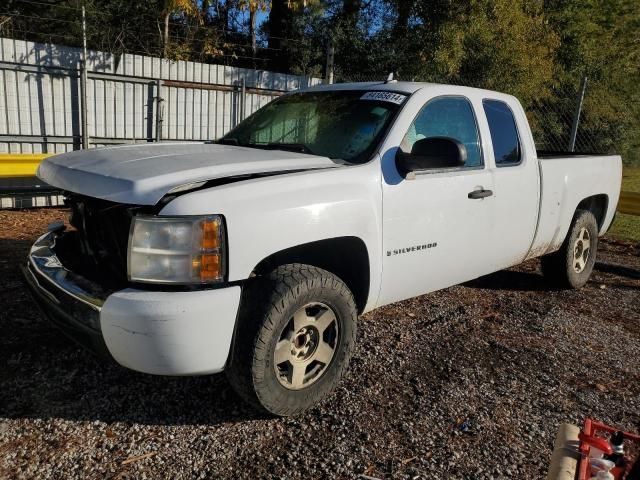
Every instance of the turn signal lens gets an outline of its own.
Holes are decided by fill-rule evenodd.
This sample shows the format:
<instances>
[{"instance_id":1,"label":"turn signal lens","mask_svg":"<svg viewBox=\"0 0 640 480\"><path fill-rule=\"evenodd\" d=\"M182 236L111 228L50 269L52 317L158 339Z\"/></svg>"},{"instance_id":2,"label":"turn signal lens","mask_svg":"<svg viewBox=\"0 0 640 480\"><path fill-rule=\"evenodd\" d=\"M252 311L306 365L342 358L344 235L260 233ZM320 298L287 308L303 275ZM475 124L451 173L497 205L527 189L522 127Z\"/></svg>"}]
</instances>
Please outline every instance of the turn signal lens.
<instances>
[{"instance_id":1,"label":"turn signal lens","mask_svg":"<svg viewBox=\"0 0 640 480\"><path fill-rule=\"evenodd\" d=\"M221 270L221 261L219 254L201 254L200 264L199 268L200 278L202 282L208 282L217 280L222 277Z\"/></svg>"},{"instance_id":2,"label":"turn signal lens","mask_svg":"<svg viewBox=\"0 0 640 480\"><path fill-rule=\"evenodd\" d=\"M201 246L202 250L212 250L220 247L220 224L219 219L204 219L201 224Z\"/></svg>"}]
</instances>

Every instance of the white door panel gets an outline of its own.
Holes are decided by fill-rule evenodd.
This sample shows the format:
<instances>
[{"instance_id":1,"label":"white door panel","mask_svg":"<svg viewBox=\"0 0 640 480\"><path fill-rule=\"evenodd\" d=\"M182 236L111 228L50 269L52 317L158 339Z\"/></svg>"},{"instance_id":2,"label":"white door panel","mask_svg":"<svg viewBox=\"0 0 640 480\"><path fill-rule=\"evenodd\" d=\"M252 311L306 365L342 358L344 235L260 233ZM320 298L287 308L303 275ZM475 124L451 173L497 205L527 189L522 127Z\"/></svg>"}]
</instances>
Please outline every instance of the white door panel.
<instances>
[{"instance_id":1,"label":"white door panel","mask_svg":"<svg viewBox=\"0 0 640 480\"><path fill-rule=\"evenodd\" d=\"M488 195L493 189L493 175L485 164L483 149L485 135L478 121L478 100L467 94L454 95L437 87L431 92L420 92L411 98L405 109L405 122L399 123L389 137L389 146L398 148L388 148L382 157L383 185L383 277L378 304L386 304L446 287L475 278L490 269L487 254L494 221L493 198L469 198L472 192L483 191ZM465 166L440 170L430 167L430 157L421 157L419 151L419 140L444 136L466 146ZM399 149L406 155L413 152L424 166L413 179L407 180L397 171L396 158Z\"/></svg>"},{"instance_id":2,"label":"white door panel","mask_svg":"<svg viewBox=\"0 0 640 480\"><path fill-rule=\"evenodd\" d=\"M480 115L481 120L486 121L489 131L493 125L493 136L487 152L491 159L494 188L494 197L495 221L491 235L491 243L488 253L488 257L496 270L516 265L524 261L532 245L538 220L540 189L539 168L533 141L526 133L530 131L525 121L525 115L517 101L508 99L495 100L485 99L489 108L494 104L492 115ZM512 144L517 144L519 152L519 164L515 159L504 163L504 155L512 150Z\"/></svg>"},{"instance_id":3,"label":"white door panel","mask_svg":"<svg viewBox=\"0 0 640 480\"><path fill-rule=\"evenodd\" d=\"M492 235L492 244L489 254L495 263L497 270L516 265L524 261L532 243L538 219L539 191L537 165L537 160L533 159L517 167L505 167L497 168L494 172L494 199L496 220Z\"/></svg>"},{"instance_id":4,"label":"white door panel","mask_svg":"<svg viewBox=\"0 0 640 480\"><path fill-rule=\"evenodd\" d=\"M394 185L385 184L383 188L384 207L383 244L383 282L379 304L386 304L450 286L476 277L486 271L486 250L488 246L488 236L493 224L493 197L481 199L468 199L468 193L478 189L493 190L491 175L487 170L470 170L418 175L415 180L404 180Z\"/></svg>"}]
</instances>

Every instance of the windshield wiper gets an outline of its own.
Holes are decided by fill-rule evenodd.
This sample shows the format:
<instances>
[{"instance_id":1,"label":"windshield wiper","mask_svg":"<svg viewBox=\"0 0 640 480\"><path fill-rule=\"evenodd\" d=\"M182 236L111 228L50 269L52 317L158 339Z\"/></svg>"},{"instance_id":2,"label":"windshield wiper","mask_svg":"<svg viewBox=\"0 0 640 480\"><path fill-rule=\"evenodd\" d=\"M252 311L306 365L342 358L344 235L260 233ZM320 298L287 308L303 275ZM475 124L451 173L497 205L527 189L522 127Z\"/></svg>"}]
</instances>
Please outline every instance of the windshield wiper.
<instances>
[{"instance_id":1,"label":"windshield wiper","mask_svg":"<svg viewBox=\"0 0 640 480\"><path fill-rule=\"evenodd\" d=\"M316 155L307 145L300 143L273 142L267 143L258 143L254 142L248 143L240 143L238 139L233 137L219 139L218 143L253 148L275 150L282 150L298 152L307 154Z\"/></svg>"},{"instance_id":2,"label":"windshield wiper","mask_svg":"<svg viewBox=\"0 0 640 480\"><path fill-rule=\"evenodd\" d=\"M306 145L301 143L290 143L270 142L272 143L256 144L251 144L251 146L255 146L259 148L262 148L274 150L284 150L297 152L314 155L316 154Z\"/></svg>"}]
</instances>

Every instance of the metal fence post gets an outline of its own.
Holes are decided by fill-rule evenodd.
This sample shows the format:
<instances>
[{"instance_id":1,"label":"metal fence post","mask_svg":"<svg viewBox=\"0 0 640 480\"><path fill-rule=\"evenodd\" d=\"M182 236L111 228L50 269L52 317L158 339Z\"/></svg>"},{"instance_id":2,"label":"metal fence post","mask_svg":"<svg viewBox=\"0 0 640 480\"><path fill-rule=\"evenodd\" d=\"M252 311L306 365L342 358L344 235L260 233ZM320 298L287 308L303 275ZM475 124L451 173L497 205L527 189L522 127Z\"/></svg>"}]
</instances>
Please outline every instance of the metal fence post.
<instances>
[{"instance_id":1,"label":"metal fence post","mask_svg":"<svg viewBox=\"0 0 640 480\"><path fill-rule=\"evenodd\" d=\"M587 81L587 77L585 76L582 78L579 95L576 105L573 121L569 144L569 151L574 152L576 140L584 98L586 89Z\"/></svg>"},{"instance_id":2,"label":"metal fence post","mask_svg":"<svg viewBox=\"0 0 640 480\"><path fill-rule=\"evenodd\" d=\"M246 110L246 78L243 76L241 84L241 111L239 116L241 121L245 120Z\"/></svg>"},{"instance_id":3,"label":"metal fence post","mask_svg":"<svg viewBox=\"0 0 640 480\"><path fill-rule=\"evenodd\" d=\"M156 142L160 142L162 139L163 110L163 104L162 106L163 99L161 96L161 86L162 82L159 78L156 83L157 87L157 90L155 98L156 102L155 128L156 130Z\"/></svg>"},{"instance_id":4,"label":"metal fence post","mask_svg":"<svg viewBox=\"0 0 640 480\"><path fill-rule=\"evenodd\" d=\"M85 149L89 148L88 122L87 89L87 50L86 27L86 22L85 7L83 2L82 9L82 20L83 42L83 48L82 59L80 63L81 71L80 85L81 93L81 118L82 140L82 148Z\"/></svg>"}]
</instances>

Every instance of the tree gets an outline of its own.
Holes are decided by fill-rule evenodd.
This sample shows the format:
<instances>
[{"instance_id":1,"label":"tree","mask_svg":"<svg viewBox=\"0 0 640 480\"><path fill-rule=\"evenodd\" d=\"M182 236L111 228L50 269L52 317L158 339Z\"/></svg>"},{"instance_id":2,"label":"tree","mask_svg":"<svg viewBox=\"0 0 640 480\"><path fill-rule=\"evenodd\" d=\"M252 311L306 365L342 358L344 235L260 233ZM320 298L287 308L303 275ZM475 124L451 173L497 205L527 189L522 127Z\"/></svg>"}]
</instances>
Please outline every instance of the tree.
<instances>
[{"instance_id":1,"label":"tree","mask_svg":"<svg viewBox=\"0 0 640 480\"><path fill-rule=\"evenodd\" d=\"M424 56L436 77L454 83L481 87L508 92L518 96L525 104L531 100L549 95L554 73L554 54L559 45L558 35L546 24L542 9L533 2L519 0L481 0L469 3L469 7L444 20L437 31L436 44L432 55L424 51Z\"/></svg>"},{"instance_id":2,"label":"tree","mask_svg":"<svg viewBox=\"0 0 640 480\"><path fill-rule=\"evenodd\" d=\"M320 0L272 0L268 19L263 26L262 30L268 39L268 53L273 69L281 71L312 72L319 74L316 62L318 54L318 45L322 49L322 40L314 35L309 35L309 29L313 30L315 22L324 15L324 3Z\"/></svg>"},{"instance_id":3,"label":"tree","mask_svg":"<svg viewBox=\"0 0 640 480\"><path fill-rule=\"evenodd\" d=\"M171 16L178 14L192 16L199 14L199 9L195 0L164 0L163 17L164 15L164 25L163 48L164 57L168 57L168 50L170 43L169 38L169 25Z\"/></svg>"},{"instance_id":4,"label":"tree","mask_svg":"<svg viewBox=\"0 0 640 480\"><path fill-rule=\"evenodd\" d=\"M588 76L587 91L579 135L584 141L588 138L590 150L615 151L622 154L625 162L640 165L640 93L637 86L640 81L640 3L633 0L546 0L545 10L552 26L563 39L556 56L558 83L570 90L576 88L582 76Z\"/></svg>"},{"instance_id":5,"label":"tree","mask_svg":"<svg viewBox=\"0 0 640 480\"><path fill-rule=\"evenodd\" d=\"M393 29L393 36L396 38L406 37L408 32L409 20L413 10L415 2L414 0L394 0L392 7L396 10L397 14Z\"/></svg>"},{"instance_id":6,"label":"tree","mask_svg":"<svg viewBox=\"0 0 640 480\"><path fill-rule=\"evenodd\" d=\"M249 32L251 40L251 47L254 57L256 54L257 49L256 32L257 27L256 22L257 11L266 12L269 7L269 2L266 0L239 0L238 5L241 10L249 10Z\"/></svg>"}]
</instances>

